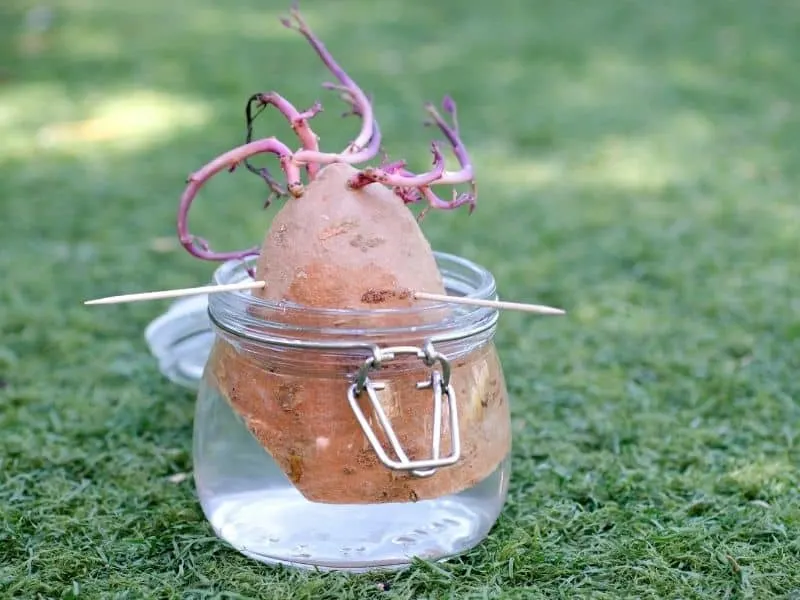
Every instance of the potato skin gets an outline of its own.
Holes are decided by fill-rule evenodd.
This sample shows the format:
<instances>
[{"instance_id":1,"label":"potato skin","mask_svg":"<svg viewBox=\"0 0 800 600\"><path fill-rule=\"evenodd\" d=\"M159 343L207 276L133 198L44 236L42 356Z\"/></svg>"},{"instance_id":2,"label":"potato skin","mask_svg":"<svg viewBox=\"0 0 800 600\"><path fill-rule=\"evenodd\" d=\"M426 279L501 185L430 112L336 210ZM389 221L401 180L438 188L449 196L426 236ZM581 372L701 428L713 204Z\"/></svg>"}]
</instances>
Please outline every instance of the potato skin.
<instances>
[{"instance_id":1,"label":"potato skin","mask_svg":"<svg viewBox=\"0 0 800 600\"><path fill-rule=\"evenodd\" d=\"M363 297L369 289L409 289L445 294L444 284L431 248L413 214L391 190L380 184L371 184L359 190L348 190L347 180L359 171L349 165L337 162L322 169L301 198L289 200L276 215L264 240L256 269L256 278L266 281L266 286L257 292L261 297L275 301L287 300L311 307L350 309L376 308ZM410 307L414 299L395 295L384 299L379 308Z\"/></svg>"}]
</instances>

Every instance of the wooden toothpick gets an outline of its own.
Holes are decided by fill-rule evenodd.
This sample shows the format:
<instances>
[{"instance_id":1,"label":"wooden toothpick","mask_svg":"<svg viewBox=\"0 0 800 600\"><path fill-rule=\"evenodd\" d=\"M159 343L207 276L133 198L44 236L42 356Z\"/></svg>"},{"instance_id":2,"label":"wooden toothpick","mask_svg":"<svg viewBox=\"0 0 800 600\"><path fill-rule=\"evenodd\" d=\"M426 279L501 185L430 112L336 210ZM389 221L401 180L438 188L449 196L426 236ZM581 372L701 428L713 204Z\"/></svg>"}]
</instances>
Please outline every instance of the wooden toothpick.
<instances>
[{"instance_id":1,"label":"wooden toothpick","mask_svg":"<svg viewBox=\"0 0 800 600\"><path fill-rule=\"evenodd\" d=\"M115 304L187 296L222 292L229 291L238 291L262 288L266 285L264 281L246 281L241 283L213 285L157 291L136 293L106 297L85 301L84 305Z\"/></svg>"},{"instance_id":2,"label":"wooden toothpick","mask_svg":"<svg viewBox=\"0 0 800 600\"><path fill-rule=\"evenodd\" d=\"M428 299L428 300L487 307L493 308L519 311L550 315L561 315L566 314L564 310L552 307L540 305L524 303L495 300L478 299L465 297L444 295L422 292L413 292L414 299Z\"/></svg>"},{"instance_id":3,"label":"wooden toothpick","mask_svg":"<svg viewBox=\"0 0 800 600\"><path fill-rule=\"evenodd\" d=\"M267 284L263 281L247 281L238 283L215 285L137 293L107 297L84 301L85 305L114 304L206 294L216 293L228 291L239 291L263 288ZM480 306L500 309L520 311L546 315L562 315L566 314L565 310L547 306L532 304L494 300L477 299L424 292L411 292L415 299Z\"/></svg>"}]
</instances>

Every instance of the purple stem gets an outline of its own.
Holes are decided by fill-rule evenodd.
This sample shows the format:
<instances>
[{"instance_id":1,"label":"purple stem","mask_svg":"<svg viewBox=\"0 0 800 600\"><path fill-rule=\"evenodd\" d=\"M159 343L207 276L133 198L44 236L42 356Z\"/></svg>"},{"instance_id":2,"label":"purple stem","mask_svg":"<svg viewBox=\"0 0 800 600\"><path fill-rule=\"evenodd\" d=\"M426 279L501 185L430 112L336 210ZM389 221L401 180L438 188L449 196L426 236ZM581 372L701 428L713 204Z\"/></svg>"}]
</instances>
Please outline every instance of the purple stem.
<instances>
[{"instance_id":1,"label":"purple stem","mask_svg":"<svg viewBox=\"0 0 800 600\"><path fill-rule=\"evenodd\" d=\"M362 127L358 136L343 153L358 153L369 145L370 141L379 133L374 130L374 118L372 104L360 87L356 84L336 61L319 38L315 35L300 14L297 2L294 2L289 14L294 21L294 26L290 19L281 19L285 27L296 29L305 37L328 69L340 82L344 90L350 95L352 103L362 118Z\"/></svg>"},{"instance_id":2,"label":"purple stem","mask_svg":"<svg viewBox=\"0 0 800 600\"><path fill-rule=\"evenodd\" d=\"M395 187L406 188L414 188L428 185L441 177L444 171L444 160L436 143L432 143L432 151L434 158L432 171L417 175L405 171L397 173L402 168L398 165L389 165L390 169L375 167L368 167L349 179L348 184L352 189L359 189L371 183L376 182Z\"/></svg>"},{"instance_id":3,"label":"purple stem","mask_svg":"<svg viewBox=\"0 0 800 600\"><path fill-rule=\"evenodd\" d=\"M201 259L215 261L225 261L258 254L259 247L239 251L220 253L211 251L206 241L191 234L188 229L188 213L195 197L204 184L220 171L233 168L244 160L261 153L271 153L278 156L289 183L286 188L294 197L302 193L299 170L291 161L292 154L288 147L274 137L270 137L242 145L219 156L189 176L179 204L177 230L180 242L191 254Z\"/></svg>"},{"instance_id":4,"label":"purple stem","mask_svg":"<svg viewBox=\"0 0 800 600\"><path fill-rule=\"evenodd\" d=\"M262 105L273 105L284 115L301 142L303 149L313 151L319 151L318 137L310 128L308 121L322 111L322 105L316 101L313 106L305 111L299 113L295 106L275 91L259 94L258 99ZM308 163L306 167L309 179L313 180L319 168L316 163Z\"/></svg>"},{"instance_id":5,"label":"purple stem","mask_svg":"<svg viewBox=\"0 0 800 600\"><path fill-rule=\"evenodd\" d=\"M459 171L452 172L447 171L434 184L453 184L471 182L474 176L472 163L469 155L460 137L458 129L456 104L451 97L445 96L442 102L444 110L453 116L453 126L448 125L447 123L432 104L428 103L425 108L435 124L448 140L461 167Z\"/></svg>"}]
</instances>

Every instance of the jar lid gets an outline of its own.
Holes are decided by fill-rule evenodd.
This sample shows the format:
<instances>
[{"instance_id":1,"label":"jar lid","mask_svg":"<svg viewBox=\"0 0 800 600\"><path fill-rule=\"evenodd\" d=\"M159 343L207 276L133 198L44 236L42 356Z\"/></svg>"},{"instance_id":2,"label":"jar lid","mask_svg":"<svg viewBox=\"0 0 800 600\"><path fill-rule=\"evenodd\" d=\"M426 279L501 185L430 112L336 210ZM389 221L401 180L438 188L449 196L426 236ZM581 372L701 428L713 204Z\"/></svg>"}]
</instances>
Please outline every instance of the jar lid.
<instances>
[{"instance_id":1,"label":"jar lid","mask_svg":"<svg viewBox=\"0 0 800 600\"><path fill-rule=\"evenodd\" d=\"M151 353L158 361L159 370L171 381L192 390L197 388L213 343L214 337L208 313L208 297L204 294L180 299L172 303L164 313L149 323L145 330L144 337Z\"/></svg>"}]
</instances>

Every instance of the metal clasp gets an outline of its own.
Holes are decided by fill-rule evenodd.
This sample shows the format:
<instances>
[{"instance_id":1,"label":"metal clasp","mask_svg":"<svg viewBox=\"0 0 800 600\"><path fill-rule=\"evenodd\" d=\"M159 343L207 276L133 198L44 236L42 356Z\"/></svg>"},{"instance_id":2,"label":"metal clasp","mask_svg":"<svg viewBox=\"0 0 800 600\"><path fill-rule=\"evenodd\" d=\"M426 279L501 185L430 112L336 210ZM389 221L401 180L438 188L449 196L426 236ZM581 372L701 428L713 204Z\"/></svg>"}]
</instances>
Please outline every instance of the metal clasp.
<instances>
[{"instance_id":1,"label":"metal clasp","mask_svg":"<svg viewBox=\"0 0 800 600\"><path fill-rule=\"evenodd\" d=\"M426 477L434 474L438 468L454 464L460 459L461 449L456 397L453 387L450 381L451 367L446 357L435 350L431 342L427 342L423 348L411 346L400 346L384 348L373 347L373 355L366 359L356 376L354 383L348 389L348 398L351 408L371 446L382 463L390 469L401 471L409 471L417 477ZM415 355L427 365L433 367L438 363L442 371L432 370L430 379L417 383L417 389L431 388L433 392L433 423L432 456L428 459L411 460L403 449L395 432L379 400L377 392L385 387L384 383L371 381L369 373L382 367L385 362L402 355ZM358 398L362 392L366 392L370 405L380 424L397 459L390 458L378 439L373 428L358 403ZM447 400L451 438L451 453L441 458L442 417L443 404Z\"/></svg>"}]
</instances>

